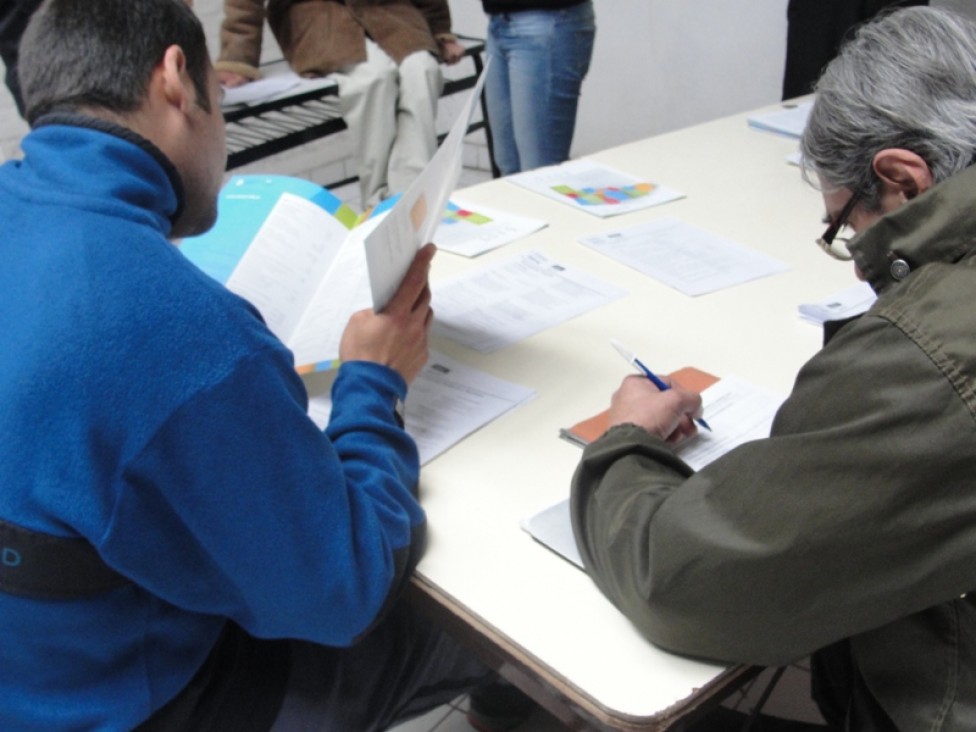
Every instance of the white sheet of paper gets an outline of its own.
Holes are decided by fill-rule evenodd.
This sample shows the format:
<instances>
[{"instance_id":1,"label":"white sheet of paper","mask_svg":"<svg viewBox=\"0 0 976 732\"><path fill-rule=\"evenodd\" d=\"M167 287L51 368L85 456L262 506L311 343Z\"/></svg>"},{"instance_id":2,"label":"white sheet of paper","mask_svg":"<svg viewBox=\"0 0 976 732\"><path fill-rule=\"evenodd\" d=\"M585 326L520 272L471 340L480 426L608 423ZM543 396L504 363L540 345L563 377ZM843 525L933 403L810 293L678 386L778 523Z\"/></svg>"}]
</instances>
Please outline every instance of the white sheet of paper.
<instances>
[{"instance_id":1,"label":"white sheet of paper","mask_svg":"<svg viewBox=\"0 0 976 732\"><path fill-rule=\"evenodd\" d=\"M284 73L249 82L236 87L229 87L224 89L224 96L220 106L225 108L243 104L251 104L269 99L292 89L300 85L301 77L291 71Z\"/></svg>"},{"instance_id":2,"label":"white sheet of paper","mask_svg":"<svg viewBox=\"0 0 976 732\"><path fill-rule=\"evenodd\" d=\"M270 330L288 345L301 316L337 255L349 233L347 229L323 209L307 200L285 192L275 205L226 283L228 289L250 301L261 313Z\"/></svg>"},{"instance_id":3,"label":"white sheet of paper","mask_svg":"<svg viewBox=\"0 0 976 732\"><path fill-rule=\"evenodd\" d=\"M677 451L683 460L697 471L734 448L746 442L767 437L774 417L785 397L761 388L733 375L723 378L702 393L705 416L712 428L712 432L702 431ZM572 530L568 497L521 521L520 526L537 540L581 568L583 566Z\"/></svg>"},{"instance_id":4,"label":"white sheet of paper","mask_svg":"<svg viewBox=\"0 0 976 732\"><path fill-rule=\"evenodd\" d=\"M589 311L626 294L625 290L601 280L586 272L570 268L554 261L539 250L530 250L482 269L445 281L434 283L432 287L435 316L432 331L476 350L487 353Z\"/></svg>"},{"instance_id":5,"label":"white sheet of paper","mask_svg":"<svg viewBox=\"0 0 976 732\"><path fill-rule=\"evenodd\" d=\"M364 222L348 233L334 259L329 275L323 278L309 302L288 343L295 355L296 365L316 363L338 362L341 337L350 318L354 312L371 307L367 268L363 244L365 238L382 220L382 215Z\"/></svg>"},{"instance_id":6,"label":"white sheet of paper","mask_svg":"<svg viewBox=\"0 0 976 732\"><path fill-rule=\"evenodd\" d=\"M808 118L813 105L813 101L806 101L798 104L789 104L775 111L755 115L748 117L748 124L755 129L772 132L798 138L802 136Z\"/></svg>"},{"instance_id":7,"label":"white sheet of paper","mask_svg":"<svg viewBox=\"0 0 976 732\"><path fill-rule=\"evenodd\" d=\"M429 361L410 387L405 405L405 429L417 443L422 465L427 463L467 436L516 407L534 398L537 393L528 387L502 380L436 352L431 352ZM305 378L309 393L309 415L322 430L328 422L331 406L330 390L333 379L318 374Z\"/></svg>"},{"instance_id":8,"label":"white sheet of paper","mask_svg":"<svg viewBox=\"0 0 976 732\"><path fill-rule=\"evenodd\" d=\"M435 231L433 239L439 251L445 251L469 257L473 257L511 242L528 235L546 226L546 222L540 219L519 216L480 205L469 204L458 199L452 199L448 204L448 210Z\"/></svg>"},{"instance_id":9,"label":"white sheet of paper","mask_svg":"<svg viewBox=\"0 0 976 732\"><path fill-rule=\"evenodd\" d=\"M840 320L858 315L868 310L877 298L876 294L869 284L865 282L859 282L815 303L799 304L798 309L799 315L803 319L817 324L821 324L828 320Z\"/></svg>"},{"instance_id":10,"label":"white sheet of paper","mask_svg":"<svg viewBox=\"0 0 976 732\"><path fill-rule=\"evenodd\" d=\"M601 217L617 215L661 204L681 198L685 195L674 189L647 181L592 161L583 159L537 169L509 176L505 180L582 211Z\"/></svg>"},{"instance_id":11,"label":"white sheet of paper","mask_svg":"<svg viewBox=\"0 0 976 732\"><path fill-rule=\"evenodd\" d=\"M579 239L581 243L690 296L696 296L789 270L788 264L668 216L631 227Z\"/></svg>"},{"instance_id":12,"label":"white sheet of paper","mask_svg":"<svg viewBox=\"0 0 976 732\"><path fill-rule=\"evenodd\" d=\"M373 307L377 311L381 311L396 291L420 247L431 240L446 207L450 194L455 188L460 175L463 142L471 115L479 100L487 69L487 64L454 124L432 159L365 242Z\"/></svg>"},{"instance_id":13,"label":"white sheet of paper","mask_svg":"<svg viewBox=\"0 0 976 732\"><path fill-rule=\"evenodd\" d=\"M405 429L417 441L421 464L425 464L470 434L516 407L534 398L537 393L528 387L502 380L437 353L431 353L431 358L410 389L405 404Z\"/></svg>"}]
</instances>

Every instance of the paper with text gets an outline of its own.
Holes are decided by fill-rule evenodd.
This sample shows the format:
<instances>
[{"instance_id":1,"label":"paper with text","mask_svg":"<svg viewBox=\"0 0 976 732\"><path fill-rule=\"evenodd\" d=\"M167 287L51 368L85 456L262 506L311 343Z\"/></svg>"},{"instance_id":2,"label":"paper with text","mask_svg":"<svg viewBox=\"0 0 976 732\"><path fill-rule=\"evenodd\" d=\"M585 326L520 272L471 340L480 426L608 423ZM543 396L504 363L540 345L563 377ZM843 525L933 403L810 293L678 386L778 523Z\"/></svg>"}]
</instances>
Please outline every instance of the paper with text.
<instances>
[{"instance_id":1,"label":"paper with text","mask_svg":"<svg viewBox=\"0 0 976 732\"><path fill-rule=\"evenodd\" d=\"M694 469L699 470L734 448L747 442L768 437L773 420L785 397L752 384L736 376L727 376L702 392L703 406L713 431L700 431L696 437L681 446L677 451L678 455ZM521 527L539 541L578 566L583 567L572 530L568 499L564 499L521 521Z\"/></svg>"},{"instance_id":2,"label":"paper with text","mask_svg":"<svg viewBox=\"0 0 976 732\"><path fill-rule=\"evenodd\" d=\"M669 217L647 222L631 227L579 239L582 244L637 270L689 296L698 296L760 278L787 271L789 267L786 263L742 246L730 240Z\"/></svg>"},{"instance_id":3,"label":"paper with text","mask_svg":"<svg viewBox=\"0 0 976 732\"><path fill-rule=\"evenodd\" d=\"M405 404L405 429L417 443L422 465L427 463L475 431L536 396L536 392L528 387L502 380L436 352L431 352L429 361L410 387ZM325 381L317 388L309 386L309 415L320 428L325 429L331 409L330 381Z\"/></svg>"},{"instance_id":4,"label":"paper with text","mask_svg":"<svg viewBox=\"0 0 976 732\"><path fill-rule=\"evenodd\" d=\"M625 290L601 280L586 272L571 268L554 261L538 250L530 250L482 269L446 281L432 283L435 315L432 331L478 351L491 352L596 308L625 295Z\"/></svg>"},{"instance_id":5,"label":"paper with text","mask_svg":"<svg viewBox=\"0 0 976 732\"><path fill-rule=\"evenodd\" d=\"M365 242L366 254L373 307L377 312L382 310L399 286L420 247L431 241L460 175L463 142L472 113L479 100L487 69L487 64L446 138L441 144L432 159Z\"/></svg>"},{"instance_id":6,"label":"paper with text","mask_svg":"<svg viewBox=\"0 0 976 732\"><path fill-rule=\"evenodd\" d=\"M370 220L351 232L328 213L310 201L285 192L277 202L226 283L228 289L245 298L257 308L271 331L294 352L296 366L300 371L334 367L338 361L341 335L352 313L370 306L365 260L362 247L362 239L380 220Z\"/></svg>"},{"instance_id":7,"label":"paper with text","mask_svg":"<svg viewBox=\"0 0 976 732\"><path fill-rule=\"evenodd\" d=\"M830 320L840 320L862 314L870 308L878 297L869 284L865 282L859 282L816 302L798 305L798 311L801 318L816 324L821 324Z\"/></svg>"}]
</instances>

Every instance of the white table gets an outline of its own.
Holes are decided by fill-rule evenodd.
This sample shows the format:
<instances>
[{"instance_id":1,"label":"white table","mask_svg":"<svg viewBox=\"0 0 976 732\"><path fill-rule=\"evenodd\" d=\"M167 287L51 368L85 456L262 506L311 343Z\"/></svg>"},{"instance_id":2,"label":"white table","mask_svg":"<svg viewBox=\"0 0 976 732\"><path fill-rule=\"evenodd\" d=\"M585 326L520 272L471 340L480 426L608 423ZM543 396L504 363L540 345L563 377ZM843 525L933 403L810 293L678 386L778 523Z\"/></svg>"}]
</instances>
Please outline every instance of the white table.
<instances>
[{"instance_id":1,"label":"white table","mask_svg":"<svg viewBox=\"0 0 976 732\"><path fill-rule=\"evenodd\" d=\"M558 430L607 407L612 392L629 369L607 342L612 335L632 347L659 373L690 364L718 375L736 374L762 386L788 394L797 369L821 346L820 329L797 318L797 304L819 300L855 282L851 266L830 260L815 245L824 211L819 193L802 181L799 169L784 160L798 146L795 140L749 129L743 114L608 150L590 157L631 174L684 191L686 199L623 216L603 220L541 197L500 179L463 190L465 201L549 221L549 226L537 234L471 261L442 252L434 261L433 280L477 268L521 250L537 247L559 261L584 269L628 289L628 297L494 353L484 355L436 338L434 348L497 376L536 388L538 398L480 430L422 469L421 496L429 518L429 547L414 580L413 597L573 728L667 729L755 671L705 663L668 654L648 643L600 593L586 575L539 544L518 527L521 519L568 495L571 475L580 457L580 449L558 438ZM576 237L667 216L681 219L788 262L789 272L696 298L684 296L577 243Z\"/></svg>"}]
</instances>

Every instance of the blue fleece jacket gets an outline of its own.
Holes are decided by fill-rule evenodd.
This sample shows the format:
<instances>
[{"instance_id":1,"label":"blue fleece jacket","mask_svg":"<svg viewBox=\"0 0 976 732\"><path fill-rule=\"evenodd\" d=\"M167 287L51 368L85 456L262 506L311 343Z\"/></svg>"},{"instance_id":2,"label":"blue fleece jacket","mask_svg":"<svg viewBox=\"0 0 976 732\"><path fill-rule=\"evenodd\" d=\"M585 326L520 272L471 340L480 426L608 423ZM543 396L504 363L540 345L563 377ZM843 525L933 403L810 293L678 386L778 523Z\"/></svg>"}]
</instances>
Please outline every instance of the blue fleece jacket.
<instances>
[{"instance_id":1,"label":"blue fleece jacket","mask_svg":"<svg viewBox=\"0 0 976 732\"><path fill-rule=\"evenodd\" d=\"M0 518L40 532L88 539L107 564L132 581L130 585L83 600L43 601L0 593L0 730L69 728L130 729L178 693L202 663L229 618L257 637L303 639L334 646L348 646L376 620L420 555L425 517L414 497L419 469L415 445L395 421L393 404L407 389L395 371L360 361L342 365L334 385L332 421L323 435L307 417L304 386L294 371L290 352L269 332L251 306L198 271L166 237L183 195L177 174L157 149L120 129L71 118L40 125L23 140L24 160L0 166Z\"/></svg>"}]
</instances>

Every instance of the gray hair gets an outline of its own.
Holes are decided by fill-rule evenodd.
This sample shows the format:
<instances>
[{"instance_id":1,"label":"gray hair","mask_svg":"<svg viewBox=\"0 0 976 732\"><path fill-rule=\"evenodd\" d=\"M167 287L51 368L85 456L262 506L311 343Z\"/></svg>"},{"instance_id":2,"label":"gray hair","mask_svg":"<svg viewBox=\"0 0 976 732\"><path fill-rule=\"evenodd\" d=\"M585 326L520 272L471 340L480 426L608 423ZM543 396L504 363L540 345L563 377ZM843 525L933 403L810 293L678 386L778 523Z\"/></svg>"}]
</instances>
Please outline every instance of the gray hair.
<instances>
[{"instance_id":1,"label":"gray hair","mask_svg":"<svg viewBox=\"0 0 976 732\"><path fill-rule=\"evenodd\" d=\"M970 165L976 152L976 24L948 11L916 6L893 12L862 26L825 70L816 87L816 99L800 144L805 174L819 173L827 185L846 188L857 193L867 210L880 209L880 184L871 166L876 153L888 148L902 148L914 152L926 162L936 183L946 179Z\"/></svg>"}]
</instances>

